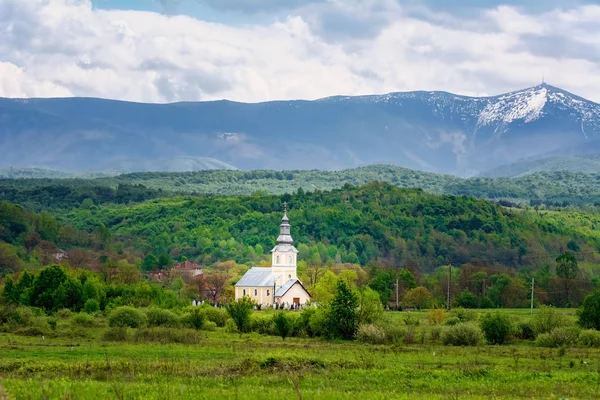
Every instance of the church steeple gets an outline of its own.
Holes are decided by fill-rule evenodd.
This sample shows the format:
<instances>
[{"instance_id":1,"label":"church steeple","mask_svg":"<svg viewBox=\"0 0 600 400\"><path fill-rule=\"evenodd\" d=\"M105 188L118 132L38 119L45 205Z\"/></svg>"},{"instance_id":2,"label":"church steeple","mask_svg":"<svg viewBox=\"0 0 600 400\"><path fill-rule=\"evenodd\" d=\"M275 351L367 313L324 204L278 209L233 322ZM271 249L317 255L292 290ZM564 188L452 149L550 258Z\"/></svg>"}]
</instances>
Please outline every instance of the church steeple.
<instances>
[{"instance_id":1,"label":"church steeple","mask_svg":"<svg viewBox=\"0 0 600 400\"><path fill-rule=\"evenodd\" d=\"M276 241L278 245L293 245L293 239L290 231L291 227L289 223L289 219L287 215L287 204L288 203L284 202L284 214L282 219L282 223L280 225L280 233Z\"/></svg>"}]
</instances>

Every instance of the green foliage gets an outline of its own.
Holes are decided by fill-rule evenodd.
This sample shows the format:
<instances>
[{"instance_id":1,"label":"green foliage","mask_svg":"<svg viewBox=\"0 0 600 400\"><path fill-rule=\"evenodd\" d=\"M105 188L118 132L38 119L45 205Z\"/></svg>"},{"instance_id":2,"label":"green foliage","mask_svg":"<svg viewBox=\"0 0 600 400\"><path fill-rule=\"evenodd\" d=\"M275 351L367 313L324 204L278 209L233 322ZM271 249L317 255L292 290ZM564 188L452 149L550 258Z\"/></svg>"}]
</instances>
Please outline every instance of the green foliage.
<instances>
[{"instance_id":1,"label":"green foliage","mask_svg":"<svg viewBox=\"0 0 600 400\"><path fill-rule=\"evenodd\" d=\"M514 327L508 316L497 312L493 314L487 313L480 321L480 326L487 342L494 345L498 344L501 345L507 342L514 331Z\"/></svg>"},{"instance_id":2,"label":"green foliage","mask_svg":"<svg viewBox=\"0 0 600 400\"><path fill-rule=\"evenodd\" d=\"M558 311L552 307L543 306L536 311L532 320L532 326L534 331L537 336L544 333L550 333L553 329L566 326L568 322L564 316Z\"/></svg>"},{"instance_id":3,"label":"green foliage","mask_svg":"<svg viewBox=\"0 0 600 400\"><path fill-rule=\"evenodd\" d=\"M154 327L163 326L174 327L178 326L179 322L178 316L169 310L152 307L146 311L146 316L147 322L149 327Z\"/></svg>"},{"instance_id":4,"label":"green foliage","mask_svg":"<svg viewBox=\"0 0 600 400\"><path fill-rule=\"evenodd\" d=\"M107 329L103 333L102 338L104 341L117 342L122 342L129 341L131 337L126 327L112 327Z\"/></svg>"},{"instance_id":5,"label":"green foliage","mask_svg":"<svg viewBox=\"0 0 600 400\"><path fill-rule=\"evenodd\" d=\"M591 348L600 348L600 331L592 329L587 329L589 330L584 330L580 332L579 336L579 340L578 342L581 346Z\"/></svg>"},{"instance_id":6,"label":"green foliage","mask_svg":"<svg viewBox=\"0 0 600 400\"><path fill-rule=\"evenodd\" d=\"M569 252L565 252L559 256L556 260L556 272L558 276L564 279L573 279L576 277L579 270L577 261L574 255Z\"/></svg>"},{"instance_id":7,"label":"green foliage","mask_svg":"<svg viewBox=\"0 0 600 400\"><path fill-rule=\"evenodd\" d=\"M582 327L591 329L600 330L600 289L594 292L586 297L577 313L578 315L578 324Z\"/></svg>"},{"instance_id":8,"label":"green foliage","mask_svg":"<svg viewBox=\"0 0 600 400\"><path fill-rule=\"evenodd\" d=\"M285 312L277 312L273 318L274 327L275 333L279 336L284 340L292 331L293 327L293 323L292 321Z\"/></svg>"},{"instance_id":9,"label":"green foliage","mask_svg":"<svg viewBox=\"0 0 600 400\"><path fill-rule=\"evenodd\" d=\"M194 329L198 330L202 329L208 323L214 324L215 329L217 324L211 321L207 321L206 312L199 307L190 307L182 319L183 324Z\"/></svg>"},{"instance_id":10,"label":"green foliage","mask_svg":"<svg viewBox=\"0 0 600 400\"><path fill-rule=\"evenodd\" d=\"M198 344L201 340L201 336L197 330L187 329L178 329L163 327L153 327L151 328L145 328L136 330L133 336L133 341L137 343L160 343L165 344L172 343L193 344Z\"/></svg>"},{"instance_id":11,"label":"green foliage","mask_svg":"<svg viewBox=\"0 0 600 400\"><path fill-rule=\"evenodd\" d=\"M205 321L203 325L202 329L208 331L215 331L217 328L217 324L211 321Z\"/></svg>"},{"instance_id":12,"label":"green foliage","mask_svg":"<svg viewBox=\"0 0 600 400\"><path fill-rule=\"evenodd\" d=\"M139 328L145 326L147 321L146 316L140 311L135 308L128 306L123 306L117 308L110 313L109 318L109 327L122 327Z\"/></svg>"},{"instance_id":13,"label":"green foliage","mask_svg":"<svg viewBox=\"0 0 600 400\"><path fill-rule=\"evenodd\" d=\"M226 323L229 318L228 312L225 310L208 306L206 306L201 308L206 315L207 320L215 323L219 327L225 327Z\"/></svg>"},{"instance_id":14,"label":"green foliage","mask_svg":"<svg viewBox=\"0 0 600 400\"><path fill-rule=\"evenodd\" d=\"M481 331L478 326L470 323L461 323L445 328L442 333L441 338L444 345L461 346L475 346L481 343L483 336Z\"/></svg>"},{"instance_id":15,"label":"green foliage","mask_svg":"<svg viewBox=\"0 0 600 400\"><path fill-rule=\"evenodd\" d=\"M452 310L449 313L451 317L456 317L461 322L468 322L477 321L478 317L477 311L469 309L461 308L456 308Z\"/></svg>"},{"instance_id":16,"label":"green foliage","mask_svg":"<svg viewBox=\"0 0 600 400\"><path fill-rule=\"evenodd\" d=\"M358 314L357 310L358 304L358 300L357 296L348 286L343 280L338 280L335 295L330 304L327 316L327 324L332 335L337 338L350 339L354 337L358 326Z\"/></svg>"},{"instance_id":17,"label":"green foliage","mask_svg":"<svg viewBox=\"0 0 600 400\"><path fill-rule=\"evenodd\" d=\"M94 314L98 312L100 308L99 302L96 299L90 298L85 303L83 308L86 313L90 314Z\"/></svg>"},{"instance_id":18,"label":"green foliage","mask_svg":"<svg viewBox=\"0 0 600 400\"><path fill-rule=\"evenodd\" d=\"M524 340L534 340L536 337L536 333L531 322L522 322L517 325L515 334L519 339Z\"/></svg>"},{"instance_id":19,"label":"green foliage","mask_svg":"<svg viewBox=\"0 0 600 400\"><path fill-rule=\"evenodd\" d=\"M420 286L410 290L404 295L402 302L404 306L417 308L418 309L422 309L431 307L433 301L433 297L430 291L424 287Z\"/></svg>"},{"instance_id":20,"label":"green foliage","mask_svg":"<svg viewBox=\"0 0 600 400\"><path fill-rule=\"evenodd\" d=\"M384 310L378 293L369 287L365 287L358 291L358 301L359 305L358 316L358 325L368 324L372 324L379 320L383 314Z\"/></svg>"},{"instance_id":21,"label":"green foliage","mask_svg":"<svg viewBox=\"0 0 600 400\"><path fill-rule=\"evenodd\" d=\"M240 334L249 331L250 327L250 322L252 310L254 304L250 298L244 296L238 300L230 302L226 307L227 312L235 324L237 330Z\"/></svg>"},{"instance_id":22,"label":"green foliage","mask_svg":"<svg viewBox=\"0 0 600 400\"><path fill-rule=\"evenodd\" d=\"M536 345L543 347L553 347L570 346L576 344L579 338L579 330L575 327L569 327L563 326L554 328L548 333L543 333L538 335L536 339Z\"/></svg>"},{"instance_id":23,"label":"green foliage","mask_svg":"<svg viewBox=\"0 0 600 400\"><path fill-rule=\"evenodd\" d=\"M357 340L361 342L373 344L382 344L386 342L386 335L385 331L381 328L375 325L371 324L364 324L359 326L356 336Z\"/></svg>"},{"instance_id":24,"label":"green foliage","mask_svg":"<svg viewBox=\"0 0 600 400\"><path fill-rule=\"evenodd\" d=\"M95 322L95 321L94 317L86 313L77 313L73 319L73 323L77 325L82 326L89 327L94 326Z\"/></svg>"},{"instance_id":25,"label":"green foliage","mask_svg":"<svg viewBox=\"0 0 600 400\"><path fill-rule=\"evenodd\" d=\"M250 324L249 331L256 332L260 334L268 335L272 335L274 332L274 321L272 315L261 315L253 314L250 319Z\"/></svg>"}]
</instances>

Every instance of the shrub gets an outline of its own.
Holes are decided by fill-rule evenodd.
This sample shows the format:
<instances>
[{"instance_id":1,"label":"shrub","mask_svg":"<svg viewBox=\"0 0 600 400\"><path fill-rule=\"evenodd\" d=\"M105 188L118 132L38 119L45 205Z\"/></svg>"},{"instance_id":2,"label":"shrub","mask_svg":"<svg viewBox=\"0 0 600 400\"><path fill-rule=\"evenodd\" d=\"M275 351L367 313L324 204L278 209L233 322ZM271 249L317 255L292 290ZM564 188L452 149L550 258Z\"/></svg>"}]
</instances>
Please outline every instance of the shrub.
<instances>
[{"instance_id":1,"label":"shrub","mask_svg":"<svg viewBox=\"0 0 600 400\"><path fill-rule=\"evenodd\" d=\"M250 331L265 335L270 335L274 333L273 322L273 317L270 315L253 315L250 320L250 325L249 329Z\"/></svg>"},{"instance_id":2,"label":"shrub","mask_svg":"<svg viewBox=\"0 0 600 400\"><path fill-rule=\"evenodd\" d=\"M109 318L109 326L114 327L126 327L137 328L142 327L146 325L146 316L140 311L135 308L128 306L122 306L115 309L110 313Z\"/></svg>"},{"instance_id":3,"label":"shrub","mask_svg":"<svg viewBox=\"0 0 600 400\"><path fill-rule=\"evenodd\" d=\"M91 327L95 324L95 320L94 317L88 314L84 313L77 313L73 319L73 323L76 325L81 326Z\"/></svg>"},{"instance_id":4,"label":"shrub","mask_svg":"<svg viewBox=\"0 0 600 400\"><path fill-rule=\"evenodd\" d=\"M216 329L216 323L211 321L207 321L206 314L204 310L198 307L193 307L182 317L182 323L186 326L199 330L203 328L204 325L210 322Z\"/></svg>"},{"instance_id":5,"label":"shrub","mask_svg":"<svg viewBox=\"0 0 600 400\"><path fill-rule=\"evenodd\" d=\"M420 323L419 319L414 315L409 313L408 314L404 320L405 325L410 326L418 326Z\"/></svg>"},{"instance_id":6,"label":"shrub","mask_svg":"<svg viewBox=\"0 0 600 400\"><path fill-rule=\"evenodd\" d=\"M203 325L202 329L208 331L215 331L217 327L216 323L215 323L211 321L205 321Z\"/></svg>"},{"instance_id":7,"label":"shrub","mask_svg":"<svg viewBox=\"0 0 600 400\"><path fill-rule=\"evenodd\" d=\"M405 328L393 324L389 324L383 328L385 333L386 341L391 344L398 345L402 344L407 334L407 332Z\"/></svg>"},{"instance_id":8,"label":"shrub","mask_svg":"<svg viewBox=\"0 0 600 400\"><path fill-rule=\"evenodd\" d=\"M16 335L27 336L40 336L44 335L44 331L41 328L33 326L29 326L31 327L26 327L18 329L14 332Z\"/></svg>"},{"instance_id":9,"label":"shrub","mask_svg":"<svg viewBox=\"0 0 600 400\"><path fill-rule=\"evenodd\" d=\"M226 305L226 309L228 313L234 322L236 326L239 333L247 332L250 328L250 323L252 312L253 307L253 303L251 299L247 297L243 297Z\"/></svg>"},{"instance_id":10,"label":"shrub","mask_svg":"<svg viewBox=\"0 0 600 400\"><path fill-rule=\"evenodd\" d=\"M291 319L287 315L285 312L278 312L272 319L274 326L274 331L284 340L289 335L293 328L293 323Z\"/></svg>"},{"instance_id":11,"label":"shrub","mask_svg":"<svg viewBox=\"0 0 600 400\"><path fill-rule=\"evenodd\" d=\"M146 315L148 326L153 327L163 326L176 327L178 324L178 317L172 311L164 309L156 308L151 308L146 311Z\"/></svg>"},{"instance_id":12,"label":"shrub","mask_svg":"<svg viewBox=\"0 0 600 400\"><path fill-rule=\"evenodd\" d=\"M508 317L497 312L493 314L488 313L488 314L480 320L480 327L484 335L487 342L494 345L499 344L501 345L505 343L513 333L514 329L513 325Z\"/></svg>"},{"instance_id":13,"label":"shrub","mask_svg":"<svg viewBox=\"0 0 600 400\"><path fill-rule=\"evenodd\" d=\"M461 320L457 317L453 316L445 320L444 325L451 326L457 325L457 324L461 323Z\"/></svg>"},{"instance_id":14,"label":"shrub","mask_svg":"<svg viewBox=\"0 0 600 400\"><path fill-rule=\"evenodd\" d=\"M599 348L600 346L600 331L591 329L580 332L579 337L579 344L584 347Z\"/></svg>"},{"instance_id":15,"label":"shrub","mask_svg":"<svg viewBox=\"0 0 600 400\"><path fill-rule=\"evenodd\" d=\"M450 311L450 315L454 317L456 317L463 323L467 322L476 321L478 317L477 311L470 309L461 308L457 308Z\"/></svg>"},{"instance_id":16,"label":"shrub","mask_svg":"<svg viewBox=\"0 0 600 400\"><path fill-rule=\"evenodd\" d=\"M369 324L364 324L359 326L356 336L359 341L366 343L375 344L382 344L386 342L386 335L385 331L381 328L375 325Z\"/></svg>"},{"instance_id":17,"label":"shrub","mask_svg":"<svg viewBox=\"0 0 600 400\"><path fill-rule=\"evenodd\" d=\"M84 311L89 314L93 314L98 312L100 308L99 302L95 299L89 299L85 302L84 307Z\"/></svg>"},{"instance_id":18,"label":"shrub","mask_svg":"<svg viewBox=\"0 0 600 400\"><path fill-rule=\"evenodd\" d=\"M566 326L568 322L564 316L558 312L555 308L546 306L541 306L537 311L532 320L532 326L535 333L537 335L544 333L549 333L555 328Z\"/></svg>"},{"instance_id":19,"label":"shrub","mask_svg":"<svg viewBox=\"0 0 600 400\"><path fill-rule=\"evenodd\" d=\"M555 347L568 346L576 344L579 338L579 330L574 327L558 327L553 329L550 333L544 333L537 336L536 343L538 346L545 347Z\"/></svg>"},{"instance_id":20,"label":"shrub","mask_svg":"<svg viewBox=\"0 0 600 400\"><path fill-rule=\"evenodd\" d=\"M584 328L600 330L600 290L596 290L596 291L586 297L585 298L580 309L577 311L578 317L578 324Z\"/></svg>"},{"instance_id":21,"label":"shrub","mask_svg":"<svg viewBox=\"0 0 600 400\"><path fill-rule=\"evenodd\" d=\"M126 327L113 327L105 330L102 337L103 341L107 341L122 342L130 340L130 335Z\"/></svg>"},{"instance_id":22,"label":"shrub","mask_svg":"<svg viewBox=\"0 0 600 400\"><path fill-rule=\"evenodd\" d=\"M475 325L468 323L459 323L459 324L446 328L442 333L442 341L444 345L463 346L476 346L482 341L483 337L481 330Z\"/></svg>"},{"instance_id":23,"label":"shrub","mask_svg":"<svg viewBox=\"0 0 600 400\"><path fill-rule=\"evenodd\" d=\"M55 313L55 317L59 319L70 319L72 315L73 314L71 310L64 308L59 310Z\"/></svg>"},{"instance_id":24,"label":"shrub","mask_svg":"<svg viewBox=\"0 0 600 400\"><path fill-rule=\"evenodd\" d=\"M207 320L214 322L219 327L225 327L226 323L229 318L227 311L209 306L205 307L202 307L202 309L205 313Z\"/></svg>"},{"instance_id":25,"label":"shrub","mask_svg":"<svg viewBox=\"0 0 600 400\"><path fill-rule=\"evenodd\" d=\"M446 316L446 311L442 308L434 308L428 312L428 313L427 317L431 325L443 324L445 320Z\"/></svg>"},{"instance_id":26,"label":"shrub","mask_svg":"<svg viewBox=\"0 0 600 400\"><path fill-rule=\"evenodd\" d=\"M232 319L228 319L225 325L225 331L228 333L238 333L238 329L235 323Z\"/></svg>"},{"instance_id":27,"label":"shrub","mask_svg":"<svg viewBox=\"0 0 600 400\"><path fill-rule=\"evenodd\" d=\"M522 322L517 325L515 334L517 338L524 340L534 340L536 337L536 335L531 322Z\"/></svg>"},{"instance_id":28,"label":"shrub","mask_svg":"<svg viewBox=\"0 0 600 400\"><path fill-rule=\"evenodd\" d=\"M140 329L136 331L133 337L133 340L138 343L154 342L157 343L172 343L195 344L199 343L202 340L200 335L196 330L186 329L178 329L162 327L154 327L152 328Z\"/></svg>"},{"instance_id":29,"label":"shrub","mask_svg":"<svg viewBox=\"0 0 600 400\"><path fill-rule=\"evenodd\" d=\"M310 320L309 318L308 328L310 332L314 336L319 336L324 337L328 336L327 316L327 312L324 308L320 308L309 314ZM302 312L303 314L310 310L306 310Z\"/></svg>"},{"instance_id":30,"label":"shrub","mask_svg":"<svg viewBox=\"0 0 600 400\"><path fill-rule=\"evenodd\" d=\"M430 338L432 342L438 342L440 339L442 331L442 327L438 326L435 326L431 328L430 333Z\"/></svg>"}]
</instances>

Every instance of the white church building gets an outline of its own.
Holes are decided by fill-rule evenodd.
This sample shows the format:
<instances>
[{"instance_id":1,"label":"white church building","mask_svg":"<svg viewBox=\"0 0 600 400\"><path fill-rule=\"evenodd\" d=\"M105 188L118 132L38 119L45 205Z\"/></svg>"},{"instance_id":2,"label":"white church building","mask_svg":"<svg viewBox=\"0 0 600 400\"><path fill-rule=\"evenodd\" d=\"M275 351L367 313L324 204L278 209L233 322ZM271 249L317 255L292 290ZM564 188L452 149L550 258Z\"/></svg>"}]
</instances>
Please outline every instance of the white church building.
<instances>
[{"instance_id":1,"label":"white church building","mask_svg":"<svg viewBox=\"0 0 600 400\"><path fill-rule=\"evenodd\" d=\"M285 304L306 305L310 300L310 295L297 277L297 250L294 246L290 230L289 219L287 215L287 204L284 202L284 213L276 246L272 250L272 267L254 267L247 271L235 286L235 300L245 296L250 298L260 305Z\"/></svg>"}]
</instances>

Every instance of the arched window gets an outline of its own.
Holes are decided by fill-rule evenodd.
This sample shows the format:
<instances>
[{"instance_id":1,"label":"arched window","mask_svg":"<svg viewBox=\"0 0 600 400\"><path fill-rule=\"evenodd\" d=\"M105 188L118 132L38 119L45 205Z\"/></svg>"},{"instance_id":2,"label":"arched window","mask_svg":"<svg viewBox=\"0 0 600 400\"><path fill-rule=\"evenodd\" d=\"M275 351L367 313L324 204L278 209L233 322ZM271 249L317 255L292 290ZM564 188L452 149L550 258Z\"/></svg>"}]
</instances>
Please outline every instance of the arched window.
<instances>
[{"instance_id":1,"label":"arched window","mask_svg":"<svg viewBox=\"0 0 600 400\"><path fill-rule=\"evenodd\" d=\"M289 274L288 277L290 280L292 278L291 274Z\"/></svg>"},{"instance_id":2,"label":"arched window","mask_svg":"<svg viewBox=\"0 0 600 400\"><path fill-rule=\"evenodd\" d=\"M266 292L267 296L270 296L270 291L268 288Z\"/></svg>"},{"instance_id":3,"label":"arched window","mask_svg":"<svg viewBox=\"0 0 600 400\"><path fill-rule=\"evenodd\" d=\"M257 289L254 290L254 295L257 296L258 294Z\"/></svg>"},{"instance_id":4,"label":"arched window","mask_svg":"<svg viewBox=\"0 0 600 400\"><path fill-rule=\"evenodd\" d=\"M247 290L243 289L243 296L246 296L246 291Z\"/></svg>"},{"instance_id":5,"label":"arched window","mask_svg":"<svg viewBox=\"0 0 600 400\"><path fill-rule=\"evenodd\" d=\"M291 266L292 262L292 256L290 256L292 255L288 256L288 264L290 264Z\"/></svg>"},{"instance_id":6,"label":"arched window","mask_svg":"<svg viewBox=\"0 0 600 400\"><path fill-rule=\"evenodd\" d=\"M278 254L276 257L276 264L279 264L280 262L280 257Z\"/></svg>"}]
</instances>

